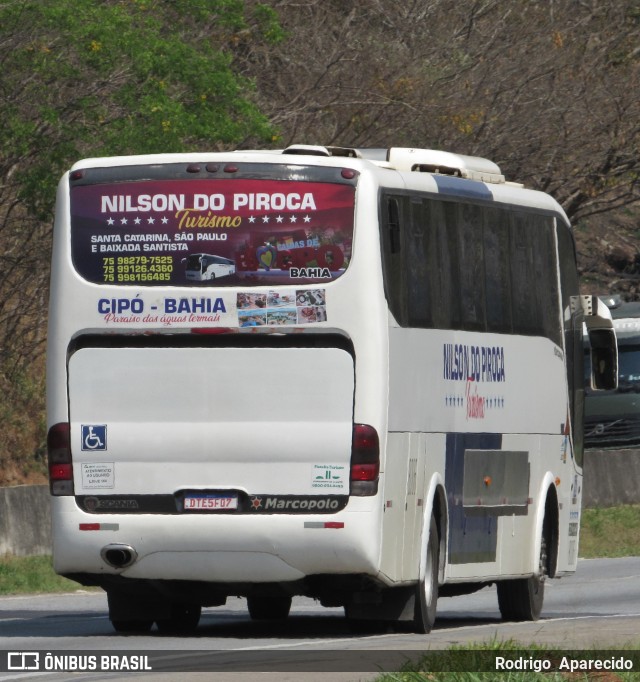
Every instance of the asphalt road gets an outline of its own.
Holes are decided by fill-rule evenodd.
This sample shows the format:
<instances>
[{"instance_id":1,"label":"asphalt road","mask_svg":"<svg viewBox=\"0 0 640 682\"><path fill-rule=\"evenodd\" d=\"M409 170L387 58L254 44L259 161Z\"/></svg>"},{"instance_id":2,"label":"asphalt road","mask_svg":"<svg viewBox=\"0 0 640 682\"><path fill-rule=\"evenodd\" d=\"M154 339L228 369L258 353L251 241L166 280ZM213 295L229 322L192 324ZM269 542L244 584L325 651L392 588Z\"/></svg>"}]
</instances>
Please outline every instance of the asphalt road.
<instances>
[{"instance_id":1,"label":"asphalt road","mask_svg":"<svg viewBox=\"0 0 640 682\"><path fill-rule=\"evenodd\" d=\"M575 576L547 582L543 617L535 623L502 623L498 609L495 588L487 588L473 595L439 600L437 624L430 636L390 631L367 635L350 633L341 609L325 609L309 599L296 598L287 622L251 622L243 599L229 599L226 606L204 610L198 630L189 637L162 636L155 631L143 636L121 636L113 632L107 616L106 597L102 592L0 598L0 650L16 652L34 651L80 655L87 652L153 654L153 671L146 679L183 680L187 671L189 679L254 680L257 672L280 667L277 673L262 674L260 679L295 680L360 680L376 678L370 667L381 655L391 657L417 651L446 649L452 645L515 639L524 644L535 643L566 649L615 649L634 643L640 649L640 558L581 561ZM73 680L125 679L128 675L95 672L69 673L30 673L26 671L0 673L0 681L21 679ZM300 674L300 661L303 669L322 670L333 667L346 672ZM195 671L201 668L226 671L214 674ZM164 666L176 672L160 673Z\"/></svg>"}]
</instances>

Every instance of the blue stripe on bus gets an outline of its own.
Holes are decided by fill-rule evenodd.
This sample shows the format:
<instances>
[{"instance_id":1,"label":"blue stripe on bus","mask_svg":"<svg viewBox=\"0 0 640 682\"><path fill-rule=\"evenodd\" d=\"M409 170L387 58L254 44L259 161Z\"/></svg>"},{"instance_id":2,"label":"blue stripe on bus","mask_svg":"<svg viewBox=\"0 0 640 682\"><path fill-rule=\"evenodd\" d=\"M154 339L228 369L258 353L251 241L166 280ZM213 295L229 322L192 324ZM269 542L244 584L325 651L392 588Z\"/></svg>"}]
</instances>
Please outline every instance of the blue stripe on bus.
<instances>
[{"instance_id":1,"label":"blue stripe on bus","mask_svg":"<svg viewBox=\"0 0 640 682\"><path fill-rule=\"evenodd\" d=\"M438 187L439 193L452 195L460 197L464 197L489 200L494 198L488 187L484 183L460 178L452 176L440 175L434 175L432 176Z\"/></svg>"},{"instance_id":2,"label":"blue stripe on bus","mask_svg":"<svg viewBox=\"0 0 640 682\"><path fill-rule=\"evenodd\" d=\"M446 439L446 459L445 482L449 515L449 563L454 564L492 562L496 561L497 533L497 518L493 516L468 516L464 514L463 501L464 455L466 450L501 450L502 434L448 433Z\"/></svg>"}]
</instances>

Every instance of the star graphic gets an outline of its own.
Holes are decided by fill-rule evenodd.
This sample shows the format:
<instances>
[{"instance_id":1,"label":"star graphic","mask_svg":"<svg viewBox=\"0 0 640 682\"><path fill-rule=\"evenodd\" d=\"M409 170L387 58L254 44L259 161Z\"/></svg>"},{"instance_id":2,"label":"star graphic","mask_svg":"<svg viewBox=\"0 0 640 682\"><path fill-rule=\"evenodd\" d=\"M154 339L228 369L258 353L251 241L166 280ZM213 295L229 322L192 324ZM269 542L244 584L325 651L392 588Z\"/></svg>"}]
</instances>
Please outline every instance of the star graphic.
<instances>
[{"instance_id":1,"label":"star graphic","mask_svg":"<svg viewBox=\"0 0 640 682\"><path fill-rule=\"evenodd\" d=\"M283 222L283 217L281 216L277 216L276 218L276 222L281 223Z\"/></svg>"},{"instance_id":2,"label":"star graphic","mask_svg":"<svg viewBox=\"0 0 640 682\"><path fill-rule=\"evenodd\" d=\"M134 222L135 225L139 225L141 223L141 219L138 217L136 217L134 221Z\"/></svg>"},{"instance_id":3,"label":"star graphic","mask_svg":"<svg viewBox=\"0 0 640 682\"><path fill-rule=\"evenodd\" d=\"M251 500L251 507L253 510L257 510L261 508L262 506L262 501L260 497L253 497Z\"/></svg>"},{"instance_id":4,"label":"star graphic","mask_svg":"<svg viewBox=\"0 0 640 682\"><path fill-rule=\"evenodd\" d=\"M126 217L122 217L120 221L122 225L126 225L128 221Z\"/></svg>"},{"instance_id":5,"label":"star graphic","mask_svg":"<svg viewBox=\"0 0 640 682\"><path fill-rule=\"evenodd\" d=\"M305 215L307 216L304 216L304 221L305 223L309 223L311 221L311 217L309 215Z\"/></svg>"},{"instance_id":6,"label":"star graphic","mask_svg":"<svg viewBox=\"0 0 640 682\"><path fill-rule=\"evenodd\" d=\"M114 224L114 220L111 216L107 221L107 223L110 227L111 226Z\"/></svg>"},{"instance_id":7,"label":"star graphic","mask_svg":"<svg viewBox=\"0 0 640 682\"><path fill-rule=\"evenodd\" d=\"M163 224L167 224L168 222L168 218L165 216L164 215L161 221Z\"/></svg>"},{"instance_id":8,"label":"star graphic","mask_svg":"<svg viewBox=\"0 0 640 682\"><path fill-rule=\"evenodd\" d=\"M297 217L295 215L291 215L290 217L290 221L291 223L295 223L297 221Z\"/></svg>"},{"instance_id":9,"label":"star graphic","mask_svg":"<svg viewBox=\"0 0 640 682\"><path fill-rule=\"evenodd\" d=\"M269 217L269 216L264 215L262 218L263 223L268 223L270 218Z\"/></svg>"},{"instance_id":10,"label":"star graphic","mask_svg":"<svg viewBox=\"0 0 640 682\"><path fill-rule=\"evenodd\" d=\"M255 222L255 218L254 216L250 216L248 220L250 224Z\"/></svg>"},{"instance_id":11,"label":"star graphic","mask_svg":"<svg viewBox=\"0 0 640 682\"><path fill-rule=\"evenodd\" d=\"M155 223L155 219L153 217L149 217L148 219L148 223L150 224L154 224Z\"/></svg>"}]
</instances>

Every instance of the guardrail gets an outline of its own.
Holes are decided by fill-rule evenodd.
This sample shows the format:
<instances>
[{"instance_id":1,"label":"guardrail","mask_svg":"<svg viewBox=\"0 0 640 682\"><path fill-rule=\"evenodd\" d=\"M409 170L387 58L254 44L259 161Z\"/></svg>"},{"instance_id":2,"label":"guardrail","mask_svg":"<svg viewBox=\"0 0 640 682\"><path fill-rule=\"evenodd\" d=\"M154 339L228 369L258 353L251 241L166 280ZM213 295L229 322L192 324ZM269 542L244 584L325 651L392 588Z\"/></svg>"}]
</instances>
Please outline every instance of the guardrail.
<instances>
[{"instance_id":1,"label":"guardrail","mask_svg":"<svg viewBox=\"0 0 640 682\"><path fill-rule=\"evenodd\" d=\"M27 485L21 486L0 488L0 555L9 554L19 556L51 554L51 533L49 489L47 485Z\"/></svg>"},{"instance_id":2,"label":"guardrail","mask_svg":"<svg viewBox=\"0 0 640 682\"><path fill-rule=\"evenodd\" d=\"M51 554L50 502L48 485L32 485L0 488L0 555L9 554L20 556ZM608 507L626 504L640 504L640 449L622 450L596 450L586 451L583 484L583 507L588 508Z\"/></svg>"}]
</instances>

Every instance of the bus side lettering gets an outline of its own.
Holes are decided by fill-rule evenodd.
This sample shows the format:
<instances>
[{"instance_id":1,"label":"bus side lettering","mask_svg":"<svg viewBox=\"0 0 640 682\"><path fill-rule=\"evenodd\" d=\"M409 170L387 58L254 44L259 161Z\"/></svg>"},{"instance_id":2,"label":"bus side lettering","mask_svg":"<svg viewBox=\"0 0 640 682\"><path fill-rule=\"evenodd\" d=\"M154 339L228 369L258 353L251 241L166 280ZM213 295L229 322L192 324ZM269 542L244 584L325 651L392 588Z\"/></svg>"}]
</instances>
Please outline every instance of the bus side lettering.
<instances>
[{"instance_id":1,"label":"bus side lettering","mask_svg":"<svg viewBox=\"0 0 640 682\"><path fill-rule=\"evenodd\" d=\"M504 349L501 345L493 347L446 343L443 347L443 375L445 380L454 381L465 381L470 380L488 382L505 382L505 368Z\"/></svg>"}]
</instances>

